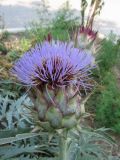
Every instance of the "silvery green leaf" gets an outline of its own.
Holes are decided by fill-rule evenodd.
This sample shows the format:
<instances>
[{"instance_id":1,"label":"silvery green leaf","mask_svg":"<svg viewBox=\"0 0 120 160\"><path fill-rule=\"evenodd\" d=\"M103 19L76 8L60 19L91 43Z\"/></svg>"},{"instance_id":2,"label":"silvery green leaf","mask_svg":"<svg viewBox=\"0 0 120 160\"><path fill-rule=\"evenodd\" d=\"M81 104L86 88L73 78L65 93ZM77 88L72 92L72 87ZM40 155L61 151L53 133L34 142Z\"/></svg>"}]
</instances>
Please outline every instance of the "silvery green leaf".
<instances>
[{"instance_id":1,"label":"silvery green leaf","mask_svg":"<svg viewBox=\"0 0 120 160\"><path fill-rule=\"evenodd\" d=\"M109 155L108 160L120 160L120 157L118 156L110 156Z\"/></svg>"},{"instance_id":2,"label":"silvery green leaf","mask_svg":"<svg viewBox=\"0 0 120 160\"><path fill-rule=\"evenodd\" d=\"M0 145L11 143L17 141L22 140L28 138L34 137L40 135L37 133L22 133L24 134L19 134L14 137L12 137L4 138L0 139Z\"/></svg>"}]
</instances>

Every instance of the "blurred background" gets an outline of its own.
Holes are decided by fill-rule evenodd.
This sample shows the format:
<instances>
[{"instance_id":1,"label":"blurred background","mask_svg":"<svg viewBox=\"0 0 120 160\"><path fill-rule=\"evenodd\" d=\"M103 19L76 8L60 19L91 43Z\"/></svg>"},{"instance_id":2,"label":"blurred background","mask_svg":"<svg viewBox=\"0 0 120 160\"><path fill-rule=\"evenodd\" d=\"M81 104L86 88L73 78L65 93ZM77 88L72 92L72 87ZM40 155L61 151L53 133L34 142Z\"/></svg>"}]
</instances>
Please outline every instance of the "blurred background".
<instances>
[{"instance_id":1,"label":"blurred background","mask_svg":"<svg viewBox=\"0 0 120 160\"><path fill-rule=\"evenodd\" d=\"M27 26L29 26L29 22L39 20L39 18L38 14L36 10L39 8L39 11L42 12L42 9L40 9L41 0L0 0L0 12L4 19L4 23L5 27L6 28L10 30L21 30L25 28ZM105 3L102 9L100 16L96 16L98 17L96 18L94 28L104 34L108 35L110 33L111 29L115 34L120 35L120 22L119 18L120 12L120 0L104 0ZM47 5L48 5L49 10L51 13L52 14L48 15L50 19L55 16L57 10L61 7L64 2L65 4L65 0L45 0ZM69 0L70 5L72 9L74 9L76 14L79 16L80 12L80 0ZM40 15L43 16L43 15L44 14Z\"/></svg>"}]
</instances>

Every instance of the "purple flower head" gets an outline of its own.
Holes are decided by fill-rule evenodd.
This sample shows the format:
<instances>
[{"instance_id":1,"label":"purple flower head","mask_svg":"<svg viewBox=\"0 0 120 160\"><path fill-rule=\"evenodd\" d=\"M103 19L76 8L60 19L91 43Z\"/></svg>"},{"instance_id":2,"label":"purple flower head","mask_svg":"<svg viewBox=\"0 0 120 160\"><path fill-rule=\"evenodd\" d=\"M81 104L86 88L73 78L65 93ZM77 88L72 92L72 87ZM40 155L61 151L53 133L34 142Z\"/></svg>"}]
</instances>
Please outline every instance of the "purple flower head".
<instances>
[{"instance_id":1,"label":"purple flower head","mask_svg":"<svg viewBox=\"0 0 120 160\"><path fill-rule=\"evenodd\" d=\"M86 53L84 50L80 50L76 48L75 49L71 43L67 44L68 43L61 42L57 41L59 42L53 43L45 42L42 44L37 45L29 51L24 54L15 64L12 69L12 74L16 76L20 82L21 82L27 85L36 86L38 87L42 85L42 86L47 84L47 85L52 87L53 88L65 86L77 85L86 87L86 88L90 85L86 83L91 72L90 72L93 67L93 63L94 59L92 55L90 53Z\"/></svg>"}]
</instances>

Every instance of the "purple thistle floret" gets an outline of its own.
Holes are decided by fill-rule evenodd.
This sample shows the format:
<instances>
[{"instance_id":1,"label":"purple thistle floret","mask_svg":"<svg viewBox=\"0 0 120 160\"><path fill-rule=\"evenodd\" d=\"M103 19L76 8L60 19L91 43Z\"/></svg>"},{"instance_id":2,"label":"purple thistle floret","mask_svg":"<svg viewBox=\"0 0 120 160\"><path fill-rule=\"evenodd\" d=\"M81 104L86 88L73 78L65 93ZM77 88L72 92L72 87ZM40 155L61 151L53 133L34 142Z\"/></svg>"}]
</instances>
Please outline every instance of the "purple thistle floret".
<instances>
[{"instance_id":1,"label":"purple thistle floret","mask_svg":"<svg viewBox=\"0 0 120 160\"><path fill-rule=\"evenodd\" d=\"M66 43L57 41L58 42L54 43L45 42L42 44L37 45L29 51L24 54L15 64L12 69L12 74L16 76L17 77L19 81L27 85L33 86L37 86L48 85L52 87L53 88L66 86L77 85L84 87L89 87L89 83L86 83L91 73L91 69L94 67L93 64L94 59L92 55L91 54L79 49L72 47L74 46L70 43Z\"/></svg>"}]
</instances>

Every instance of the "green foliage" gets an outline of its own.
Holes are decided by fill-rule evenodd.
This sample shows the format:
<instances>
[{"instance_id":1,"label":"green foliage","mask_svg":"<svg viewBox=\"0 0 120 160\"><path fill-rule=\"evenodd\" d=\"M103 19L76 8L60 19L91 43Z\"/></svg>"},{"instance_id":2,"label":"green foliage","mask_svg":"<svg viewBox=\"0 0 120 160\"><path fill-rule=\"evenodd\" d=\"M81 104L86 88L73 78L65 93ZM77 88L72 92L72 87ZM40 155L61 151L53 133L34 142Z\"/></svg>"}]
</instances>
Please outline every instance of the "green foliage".
<instances>
[{"instance_id":1,"label":"green foliage","mask_svg":"<svg viewBox=\"0 0 120 160\"><path fill-rule=\"evenodd\" d=\"M112 146L114 143L112 139L109 136L105 135L105 129L103 128L96 130L94 130L82 128L77 130L72 130L70 133L71 142L70 140L69 140L67 153L69 158L69 160L108 160L108 155L110 151L112 154Z\"/></svg>"},{"instance_id":2,"label":"green foliage","mask_svg":"<svg viewBox=\"0 0 120 160\"><path fill-rule=\"evenodd\" d=\"M4 159L9 159L13 157L18 157L19 160L22 159L22 160L26 158L33 159L38 159L38 157L42 157L41 158L46 156L47 157L53 157L55 152L56 154L57 152L57 143L55 139L51 141L49 141L48 136L48 134L44 133L40 132L42 133L24 133L16 135L15 140L14 137L10 137L6 138L7 140L7 141L4 146L1 146L0 149L0 156ZM0 139L1 141L5 142L4 139ZM7 143L8 142L10 143Z\"/></svg>"},{"instance_id":3,"label":"green foliage","mask_svg":"<svg viewBox=\"0 0 120 160\"><path fill-rule=\"evenodd\" d=\"M7 95L5 96L0 96L0 128L3 129L11 129L20 128L24 128L26 127L25 122L26 121L30 121L24 116L25 115L21 116L21 113L25 113L25 111L23 111L23 108L22 103L25 101L26 97L27 96L23 96L17 99L18 100L13 99L13 97L9 98L11 97Z\"/></svg>"},{"instance_id":4,"label":"green foliage","mask_svg":"<svg viewBox=\"0 0 120 160\"><path fill-rule=\"evenodd\" d=\"M6 54L7 53L7 49L4 44L5 43L0 42L0 54L3 53L1 54Z\"/></svg>"},{"instance_id":5,"label":"green foliage","mask_svg":"<svg viewBox=\"0 0 120 160\"><path fill-rule=\"evenodd\" d=\"M69 40L69 37L70 31L74 30L78 24L79 19L80 18L74 15L74 10L71 10L70 7L69 1L67 1L59 11L58 11L56 16L52 23L52 31L51 31L53 36L55 39L64 40Z\"/></svg>"},{"instance_id":6,"label":"green foliage","mask_svg":"<svg viewBox=\"0 0 120 160\"><path fill-rule=\"evenodd\" d=\"M119 44L117 44L113 43L113 39L115 43L115 38L114 36L110 36L111 39L105 40L103 41L101 49L101 54L100 52L98 58L100 61L99 65L101 76L101 82L103 86L103 87L97 96L95 103L96 113L96 119L98 124L104 126L113 128L116 132L120 132L120 95L120 91L117 84L117 81L115 73L113 73L112 68L119 62L120 50Z\"/></svg>"},{"instance_id":7,"label":"green foliage","mask_svg":"<svg viewBox=\"0 0 120 160\"><path fill-rule=\"evenodd\" d=\"M43 156L52 156L57 152L56 145L57 147L57 142L55 138L51 141L49 141L49 138L48 133L32 133L31 131L34 126L33 121L32 123L32 118L30 118L30 111L27 107L33 107L33 105L30 99L25 94L21 97L17 98L19 94L16 94L16 90L13 94L11 91L4 92L6 88L4 85L10 86L10 82L2 83L4 82L0 83L3 85L1 90L0 91L1 94L0 99L0 156L2 160L6 159L10 159L13 157L19 157L16 159L20 160L27 159L38 159L39 155Z\"/></svg>"},{"instance_id":8,"label":"green foliage","mask_svg":"<svg viewBox=\"0 0 120 160\"><path fill-rule=\"evenodd\" d=\"M69 40L70 32L74 30L78 24L78 17L74 16L74 11L70 9L70 7L69 2L67 2L59 9L54 19L50 22L48 20L46 21L50 23L44 26L44 25L41 24L46 20L44 20L45 16L42 16L42 20L40 19L41 20L37 23L33 22L32 24L31 22L31 28L29 32L31 39L32 37L33 43L38 43L43 41L48 33L51 33L54 40L60 40L65 41ZM44 9L44 11L47 15L48 10L46 9ZM39 10L38 15L42 13ZM44 6L45 8L45 5Z\"/></svg>"},{"instance_id":9,"label":"green foliage","mask_svg":"<svg viewBox=\"0 0 120 160\"><path fill-rule=\"evenodd\" d=\"M116 156L110 156L109 155L108 160L120 160L120 158Z\"/></svg>"},{"instance_id":10,"label":"green foliage","mask_svg":"<svg viewBox=\"0 0 120 160\"><path fill-rule=\"evenodd\" d=\"M21 160L29 158L27 159L36 159L34 160L41 159L52 160L56 160L58 159L59 151L58 141L59 137L57 135L53 134L52 138L49 138L50 134L45 132L35 133L29 133L24 133L18 134L14 137L9 137L12 135L10 135L6 138L1 138L0 140L0 144L4 144L4 146L0 146L0 156L1 156L3 160L6 159L11 159L13 157L19 157L16 159ZM78 130L73 130L69 132L68 138L67 149L67 153L69 160L87 160L85 159L92 160L108 160L109 153L112 153L112 146L114 145L114 141L108 136L105 133L105 129L93 130L95 131L88 129L82 129L82 128Z\"/></svg>"},{"instance_id":11,"label":"green foliage","mask_svg":"<svg viewBox=\"0 0 120 160\"><path fill-rule=\"evenodd\" d=\"M17 48L15 49L13 49L8 51L6 57L4 58L11 62L13 62L19 58L20 58L21 55L25 52L29 50L31 46L31 42L32 44L31 40L24 37L21 39L20 38L19 45L15 47Z\"/></svg>"},{"instance_id":12,"label":"green foliage","mask_svg":"<svg viewBox=\"0 0 120 160\"><path fill-rule=\"evenodd\" d=\"M26 38L22 38L20 41L20 48L22 53L23 53L29 50L31 46L31 41L30 40Z\"/></svg>"},{"instance_id":13,"label":"green foliage","mask_svg":"<svg viewBox=\"0 0 120 160\"><path fill-rule=\"evenodd\" d=\"M3 41L7 40L9 37L10 33L7 31L3 31L0 36L0 40Z\"/></svg>"},{"instance_id":14,"label":"green foliage","mask_svg":"<svg viewBox=\"0 0 120 160\"><path fill-rule=\"evenodd\" d=\"M119 44L115 44L114 42L116 42L116 37L115 37L111 34L108 39L104 39L101 44L101 48L98 53L97 58L97 59L99 62L100 74L103 75L107 72L111 70L114 65L116 65L117 61L118 62L120 54L120 48Z\"/></svg>"},{"instance_id":15,"label":"green foliage","mask_svg":"<svg viewBox=\"0 0 120 160\"><path fill-rule=\"evenodd\" d=\"M102 41L101 48L97 55L97 58L99 66L99 73L96 72L95 75L98 78L96 78L99 84L94 93L88 101L87 103L88 107L91 111L95 113L95 121L94 121L97 126L104 126L110 128L111 128L116 132L120 133L120 90L117 80L116 75L113 71L113 67L118 65L120 54L120 49L119 42L118 44L116 38L112 33L109 38Z\"/></svg>"},{"instance_id":16,"label":"green foliage","mask_svg":"<svg viewBox=\"0 0 120 160\"><path fill-rule=\"evenodd\" d=\"M20 57L20 53L19 55L16 51L12 50L13 51L9 51L6 56L7 59L11 61L14 61Z\"/></svg>"},{"instance_id":17,"label":"green foliage","mask_svg":"<svg viewBox=\"0 0 120 160\"><path fill-rule=\"evenodd\" d=\"M45 41L45 36L46 36L48 32L49 34L49 29L45 28L42 28L38 23L32 23L31 25L31 29L26 31L26 33L30 36L28 37L32 40L32 44L35 45L37 43L39 43L43 41L44 39Z\"/></svg>"},{"instance_id":18,"label":"green foliage","mask_svg":"<svg viewBox=\"0 0 120 160\"><path fill-rule=\"evenodd\" d=\"M113 128L115 131L120 133L120 89L119 91L118 87L116 83L116 80L113 74L113 73L108 72L104 78L103 83L104 83L104 87L101 91L101 92L98 96L95 103L96 103L95 108L96 106L96 119L98 124L102 126L104 125L104 126Z\"/></svg>"},{"instance_id":19,"label":"green foliage","mask_svg":"<svg viewBox=\"0 0 120 160\"><path fill-rule=\"evenodd\" d=\"M4 43L6 39L7 40L9 36L9 32L5 31L4 31L0 33L0 54L6 54L8 50L5 45Z\"/></svg>"},{"instance_id":20,"label":"green foliage","mask_svg":"<svg viewBox=\"0 0 120 160\"><path fill-rule=\"evenodd\" d=\"M23 93L24 92L25 92L23 85L22 87L21 84L14 82L11 80L1 80L0 83L0 95L3 97L7 96L13 100L14 98L14 100L20 97Z\"/></svg>"}]
</instances>

